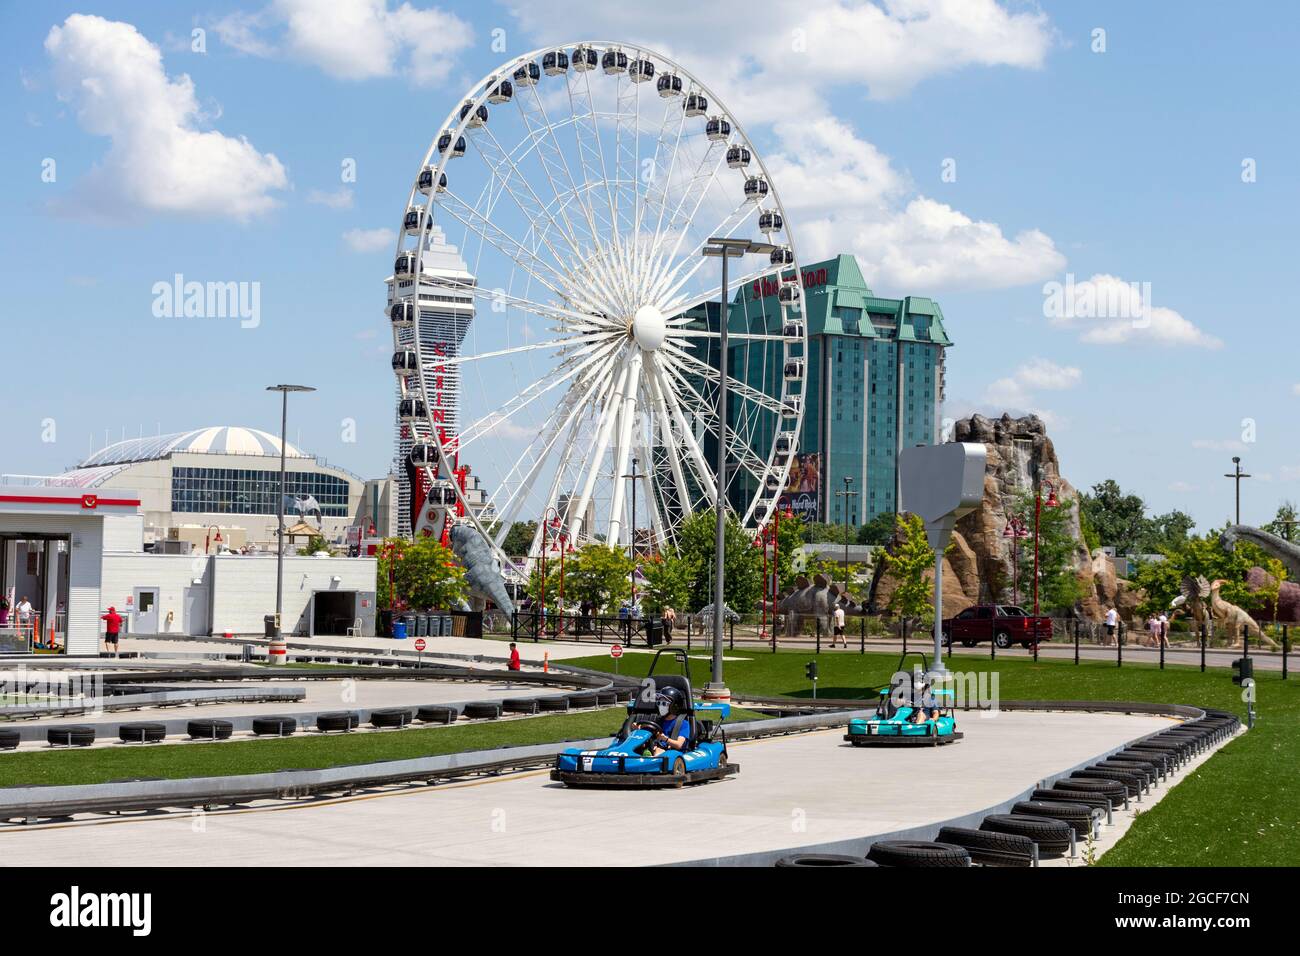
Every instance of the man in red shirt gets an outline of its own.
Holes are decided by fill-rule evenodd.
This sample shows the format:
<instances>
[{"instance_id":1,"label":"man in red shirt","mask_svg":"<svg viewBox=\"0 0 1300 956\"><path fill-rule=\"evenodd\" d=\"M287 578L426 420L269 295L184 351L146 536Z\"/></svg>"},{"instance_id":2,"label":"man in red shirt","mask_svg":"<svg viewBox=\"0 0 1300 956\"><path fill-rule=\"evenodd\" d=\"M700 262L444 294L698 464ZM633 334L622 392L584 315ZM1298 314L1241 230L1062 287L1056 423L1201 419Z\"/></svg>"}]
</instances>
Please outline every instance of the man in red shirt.
<instances>
[{"instance_id":1,"label":"man in red shirt","mask_svg":"<svg viewBox=\"0 0 1300 956\"><path fill-rule=\"evenodd\" d=\"M116 612L115 607L110 606L107 613L100 618L105 622L105 639L106 650L110 650L115 654L117 653L120 628L123 618Z\"/></svg>"},{"instance_id":2,"label":"man in red shirt","mask_svg":"<svg viewBox=\"0 0 1300 956\"><path fill-rule=\"evenodd\" d=\"M512 671L521 671L521 658L515 643L511 642L509 646L510 650L508 669Z\"/></svg>"}]
</instances>

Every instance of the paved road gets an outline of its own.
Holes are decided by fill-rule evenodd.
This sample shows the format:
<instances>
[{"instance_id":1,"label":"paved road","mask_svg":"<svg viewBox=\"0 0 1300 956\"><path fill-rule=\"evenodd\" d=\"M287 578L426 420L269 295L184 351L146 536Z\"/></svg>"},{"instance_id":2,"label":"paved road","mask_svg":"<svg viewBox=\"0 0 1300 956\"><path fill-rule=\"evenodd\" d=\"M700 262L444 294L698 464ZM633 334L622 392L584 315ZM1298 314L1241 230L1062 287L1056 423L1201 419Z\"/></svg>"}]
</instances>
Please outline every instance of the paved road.
<instances>
[{"instance_id":1,"label":"paved road","mask_svg":"<svg viewBox=\"0 0 1300 956\"><path fill-rule=\"evenodd\" d=\"M1169 726L1169 720L1137 715L1003 712L992 718L963 720L965 740L949 747L922 750L852 749L833 731L733 744L731 757L743 767L737 778L677 791L575 791L550 783L544 771L442 786L375 793L317 804L259 808L210 814L196 821L190 814L113 819L107 822L0 828L0 857L8 865L322 865L648 865L708 859L866 837L973 813L1015 797L1041 779L1083 764L1133 738Z\"/></svg>"}]
</instances>

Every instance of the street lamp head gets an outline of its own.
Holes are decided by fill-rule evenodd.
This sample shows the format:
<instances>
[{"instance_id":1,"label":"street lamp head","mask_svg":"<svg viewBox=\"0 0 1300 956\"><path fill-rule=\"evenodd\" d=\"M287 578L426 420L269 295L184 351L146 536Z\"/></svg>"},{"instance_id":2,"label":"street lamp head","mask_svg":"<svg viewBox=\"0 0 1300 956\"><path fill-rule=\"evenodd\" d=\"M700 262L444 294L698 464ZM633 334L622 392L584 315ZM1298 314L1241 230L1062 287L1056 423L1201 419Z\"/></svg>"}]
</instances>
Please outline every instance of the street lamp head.
<instances>
[{"instance_id":1,"label":"street lamp head","mask_svg":"<svg viewBox=\"0 0 1300 956\"><path fill-rule=\"evenodd\" d=\"M317 391L315 387L302 385L286 384L280 384L269 386L265 389L269 391L286 392L312 392Z\"/></svg>"}]
</instances>

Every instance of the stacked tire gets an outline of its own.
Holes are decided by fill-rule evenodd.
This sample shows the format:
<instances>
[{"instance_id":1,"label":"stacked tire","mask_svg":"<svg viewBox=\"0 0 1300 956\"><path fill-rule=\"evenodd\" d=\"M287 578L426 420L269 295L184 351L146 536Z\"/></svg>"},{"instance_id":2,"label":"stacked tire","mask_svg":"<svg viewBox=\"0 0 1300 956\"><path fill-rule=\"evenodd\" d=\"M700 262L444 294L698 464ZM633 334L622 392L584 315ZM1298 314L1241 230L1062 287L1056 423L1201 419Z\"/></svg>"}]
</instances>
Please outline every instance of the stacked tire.
<instances>
[{"instance_id":1,"label":"stacked tire","mask_svg":"<svg viewBox=\"0 0 1300 956\"><path fill-rule=\"evenodd\" d=\"M0 750L15 750L19 745L22 737L18 731L9 729L0 729Z\"/></svg>"},{"instance_id":2,"label":"stacked tire","mask_svg":"<svg viewBox=\"0 0 1300 956\"><path fill-rule=\"evenodd\" d=\"M779 859L775 862L774 867L869 867L877 865L862 857L857 857L849 855L831 854L804 853L790 855Z\"/></svg>"},{"instance_id":3,"label":"stacked tire","mask_svg":"<svg viewBox=\"0 0 1300 956\"><path fill-rule=\"evenodd\" d=\"M376 729L399 728L405 727L411 721L412 713L409 709L394 708L374 710L370 714L369 724Z\"/></svg>"},{"instance_id":4,"label":"stacked tire","mask_svg":"<svg viewBox=\"0 0 1300 956\"><path fill-rule=\"evenodd\" d=\"M231 721L212 718L202 718L188 721L187 726L187 734L192 739L209 740L213 741L229 739L233 732L233 725Z\"/></svg>"},{"instance_id":5,"label":"stacked tire","mask_svg":"<svg viewBox=\"0 0 1300 956\"><path fill-rule=\"evenodd\" d=\"M47 743L53 746L71 746L80 747L92 745L96 738L96 727L89 725L67 725L69 726L50 727L47 731Z\"/></svg>"},{"instance_id":6,"label":"stacked tire","mask_svg":"<svg viewBox=\"0 0 1300 956\"><path fill-rule=\"evenodd\" d=\"M501 704L494 702L473 702L465 704L462 712L463 716L468 719L498 719L501 715Z\"/></svg>"},{"instance_id":7,"label":"stacked tire","mask_svg":"<svg viewBox=\"0 0 1300 956\"><path fill-rule=\"evenodd\" d=\"M1026 836L995 831L952 827L942 827L936 837L937 842L965 847L973 862L988 866L1031 866L1034 855L1034 841Z\"/></svg>"},{"instance_id":8,"label":"stacked tire","mask_svg":"<svg viewBox=\"0 0 1300 956\"><path fill-rule=\"evenodd\" d=\"M287 716L263 716L254 718L252 722L252 732L257 736L268 736L285 737L294 734L297 729L297 722L295 718Z\"/></svg>"},{"instance_id":9,"label":"stacked tire","mask_svg":"<svg viewBox=\"0 0 1300 956\"><path fill-rule=\"evenodd\" d=\"M356 728L360 722L359 714L352 712L330 712L317 715L317 729L322 732L348 732Z\"/></svg>"},{"instance_id":10,"label":"stacked tire","mask_svg":"<svg viewBox=\"0 0 1300 956\"><path fill-rule=\"evenodd\" d=\"M1037 845L1039 857L1063 857L1069 849L1073 831L1069 824L1056 819L1018 814L995 814L984 817L979 830L1025 837Z\"/></svg>"},{"instance_id":11,"label":"stacked tire","mask_svg":"<svg viewBox=\"0 0 1300 956\"><path fill-rule=\"evenodd\" d=\"M453 724L460 715L456 708L444 705L426 705L418 708L416 714L416 719L423 723Z\"/></svg>"},{"instance_id":12,"label":"stacked tire","mask_svg":"<svg viewBox=\"0 0 1300 956\"><path fill-rule=\"evenodd\" d=\"M941 868L970 867L971 856L966 847L950 843L918 841L889 840L873 843L866 858L878 866L913 868Z\"/></svg>"},{"instance_id":13,"label":"stacked tire","mask_svg":"<svg viewBox=\"0 0 1300 956\"><path fill-rule=\"evenodd\" d=\"M1093 832L1093 807L1085 804L1053 800L1048 801L1038 800L1018 801L1012 808L1012 814L1049 819L1066 823L1074 831L1076 838L1085 839Z\"/></svg>"},{"instance_id":14,"label":"stacked tire","mask_svg":"<svg viewBox=\"0 0 1300 956\"><path fill-rule=\"evenodd\" d=\"M166 725L160 722L131 722L119 724L118 733L119 740L125 743L155 743L163 741L166 736Z\"/></svg>"}]
</instances>

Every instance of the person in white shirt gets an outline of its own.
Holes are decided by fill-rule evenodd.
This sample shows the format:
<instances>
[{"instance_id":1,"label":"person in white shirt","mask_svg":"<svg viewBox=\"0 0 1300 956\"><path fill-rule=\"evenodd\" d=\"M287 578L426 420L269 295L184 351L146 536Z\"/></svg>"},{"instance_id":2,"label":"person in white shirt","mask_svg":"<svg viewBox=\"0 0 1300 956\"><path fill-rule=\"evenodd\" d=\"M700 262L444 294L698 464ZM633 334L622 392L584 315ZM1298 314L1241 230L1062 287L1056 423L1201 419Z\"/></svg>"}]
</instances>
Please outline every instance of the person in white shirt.
<instances>
[{"instance_id":1,"label":"person in white shirt","mask_svg":"<svg viewBox=\"0 0 1300 956\"><path fill-rule=\"evenodd\" d=\"M831 646L834 649L837 641L847 649L847 640L845 636L845 613L843 607L836 606L832 615L833 630Z\"/></svg>"},{"instance_id":2,"label":"person in white shirt","mask_svg":"<svg viewBox=\"0 0 1300 956\"><path fill-rule=\"evenodd\" d=\"M1117 609L1113 607L1106 612L1105 618L1106 638L1104 643L1109 644L1115 637L1119 617Z\"/></svg>"},{"instance_id":3,"label":"person in white shirt","mask_svg":"<svg viewBox=\"0 0 1300 956\"><path fill-rule=\"evenodd\" d=\"M34 609L26 596L24 595L16 607L17 614L20 625L27 626L31 624L33 619Z\"/></svg>"},{"instance_id":4,"label":"person in white shirt","mask_svg":"<svg viewBox=\"0 0 1300 956\"><path fill-rule=\"evenodd\" d=\"M1169 620L1166 614L1162 613L1159 617L1159 628L1160 626L1159 637L1160 645L1166 648L1169 646L1168 638L1169 626Z\"/></svg>"}]
</instances>

